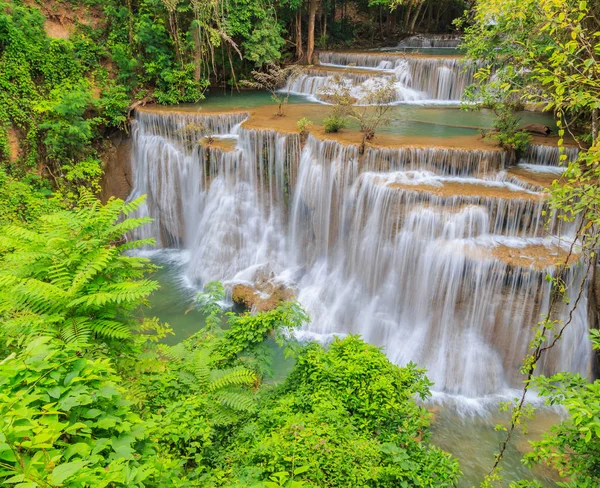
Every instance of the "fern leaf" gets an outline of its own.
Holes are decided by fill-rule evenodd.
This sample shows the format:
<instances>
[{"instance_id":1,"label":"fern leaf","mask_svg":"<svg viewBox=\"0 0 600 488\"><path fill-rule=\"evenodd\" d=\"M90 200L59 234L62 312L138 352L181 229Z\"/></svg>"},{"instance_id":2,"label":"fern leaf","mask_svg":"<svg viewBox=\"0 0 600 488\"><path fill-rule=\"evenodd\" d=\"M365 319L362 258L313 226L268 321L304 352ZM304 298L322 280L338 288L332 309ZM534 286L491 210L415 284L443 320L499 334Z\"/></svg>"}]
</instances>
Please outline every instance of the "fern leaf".
<instances>
[{"instance_id":1,"label":"fern leaf","mask_svg":"<svg viewBox=\"0 0 600 488\"><path fill-rule=\"evenodd\" d=\"M256 382L256 375L248 369L241 367L235 367L230 369L218 370L214 370L210 373L208 392L214 392L229 387L236 386L251 385Z\"/></svg>"},{"instance_id":2,"label":"fern leaf","mask_svg":"<svg viewBox=\"0 0 600 488\"><path fill-rule=\"evenodd\" d=\"M253 397L249 393L223 391L214 394L213 396L214 400L218 402L222 405L238 412L245 412L250 413L255 410L255 402Z\"/></svg>"}]
</instances>

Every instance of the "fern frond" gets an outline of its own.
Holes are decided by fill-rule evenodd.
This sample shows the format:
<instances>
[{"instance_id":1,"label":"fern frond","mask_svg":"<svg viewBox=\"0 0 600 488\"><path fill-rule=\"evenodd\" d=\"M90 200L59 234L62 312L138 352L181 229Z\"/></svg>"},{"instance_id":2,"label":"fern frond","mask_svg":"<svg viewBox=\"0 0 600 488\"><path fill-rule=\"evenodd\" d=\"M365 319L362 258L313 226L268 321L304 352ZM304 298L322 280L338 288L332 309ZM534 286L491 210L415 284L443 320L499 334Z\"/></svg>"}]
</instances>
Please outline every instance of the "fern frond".
<instances>
[{"instance_id":1,"label":"fern frond","mask_svg":"<svg viewBox=\"0 0 600 488\"><path fill-rule=\"evenodd\" d=\"M162 355L163 355L168 359L173 362L182 362L186 355L186 351L181 343L174 346L162 345L160 350Z\"/></svg>"},{"instance_id":2,"label":"fern frond","mask_svg":"<svg viewBox=\"0 0 600 488\"><path fill-rule=\"evenodd\" d=\"M116 250L113 248L101 248L85 258L79 265L73 278L69 291L70 295L75 293L95 276L106 268L111 258L114 257Z\"/></svg>"},{"instance_id":3,"label":"fern frond","mask_svg":"<svg viewBox=\"0 0 600 488\"><path fill-rule=\"evenodd\" d=\"M145 247L152 247L156 245L156 240L153 238L148 238L144 239L134 240L127 241L123 244L116 247L119 252L124 252L135 249L139 249Z\"/></svg>"},{"instance_id":4,"label":"fern frond","mask_svg":"<svg viewBox=\"0 0 600 488\"><path fill-rule=\"evenodd\" d=\"M213 370L210 375L209 382L208 391L211 392L234 386L251 385L256 382L256 375L251 371L242 367L236 367L222 370Z\"/></svg>"},{"instance_id":5,"label":"fern frond","mask_svg":"<svg viewBox=\"0 0 600 488\"><path fill-rule=\"evenodd\" d=\"M76 343L84 345L89 343L92 333L89 320L87 317L74 317L65 321L60 328L59 334L62 340L67 343Z\"/></svg>"},{"instance_id":6,"label":"fern frond","mask_svg":"<svg viewBox=\"0 0 600 488\"><path fill-rule=\"evenodd\" d=\"M211 422L214 426L221 427L229 426L235 424L240 421L240 416L234 411L228 408L220 407L222 408L215 408L210 413L209 417ZM217 405L214 406L217 407Z\"/></svg>"},{"instance_id":7,"label":"fern frond","mask_svg":"<svg viewBox=\"0 0 600 488\"><path fill-rule=\"evenodd\" d=\"M143 195L133 200L128 202L127 202L122 205L122 213L127 216L136 211L145 203L146 199L146 195Z\"/></svg>"},{"instance_id":8,"label":"fern frond","mask_svg":"<svg viewBox=\"0 0 600 488\"><path fill-rule=\"evenodd\" d=\"M250 413L255 410L255 402L253 397L248 393L224 391L216 393L211 397L222 405L238 412L245 412Z\"/></svg>"},{"instance_id":9,"label":"fern frond","mask_svg":"<svg viewBox=\"0 0 600 488\"><path fill-rule=\"evenodd\" d=\"M208 385L209 378L211 371L211 367L214 363L212 357L212 352L210 348L203 348L195 351L188 366L192 369L196 379L200 386L205 387Z\"/></svg>"},{"instance_id":10,"label":"fern frond","mask_svg":"<svg viewBox=\"0 0 600 488\"><path fill-rule=\"evenodd\" d=\"M90 327L92 331L100 336L111 339L126 339L131 338L132 334L128 326L121 322L103 319L97 319L90 322Z\"/></svg>"}]
</instances>

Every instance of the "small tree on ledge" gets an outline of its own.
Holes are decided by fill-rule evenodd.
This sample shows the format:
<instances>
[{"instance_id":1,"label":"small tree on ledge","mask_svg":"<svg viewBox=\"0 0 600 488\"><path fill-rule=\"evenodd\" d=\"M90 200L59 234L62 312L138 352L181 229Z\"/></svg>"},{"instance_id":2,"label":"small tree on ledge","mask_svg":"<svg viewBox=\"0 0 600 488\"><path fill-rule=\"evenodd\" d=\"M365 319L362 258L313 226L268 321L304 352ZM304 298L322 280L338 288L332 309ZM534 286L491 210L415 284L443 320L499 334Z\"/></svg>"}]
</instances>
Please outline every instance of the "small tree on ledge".
<instances>
[{"instance_id":1,"label":"small tree on ledge","mask_svg":"<svg viewBox=\"0 0 600 488\"><path fill-rule=\"evenodd\" d=\"M285 105L287 105L290 94L290 90L280 91L285 87L288 80L291 81L297 77L299 73L299 69L295 66L282 67L272 64L266 66L265 71L252 71L251 73L255 81L245 80L240 83L245 86L257 89L264 89L271 93L271 98L278 106L277 116L284 116L283 109Z\"/></svg>"},{"instance_id":2,"label":"small tree on ledge","mask_svg":"<svg viewBox=\"0 0 600 488\"><path fill-rule=\"evenodd\" d=\"M362 84L359 92L354 95L351 90L352 86L339 77L335 77L332 82L321 90L320 95L326 100L333 104L333 116L342 118L347 117L358 121L362 137L360 148L360 154L364 153L366 143L374 138L377 128L389 124L390 120L388 114L396 95L396 91L393 79L375 79L370 83Z\"/></svg>"}]
</instances>

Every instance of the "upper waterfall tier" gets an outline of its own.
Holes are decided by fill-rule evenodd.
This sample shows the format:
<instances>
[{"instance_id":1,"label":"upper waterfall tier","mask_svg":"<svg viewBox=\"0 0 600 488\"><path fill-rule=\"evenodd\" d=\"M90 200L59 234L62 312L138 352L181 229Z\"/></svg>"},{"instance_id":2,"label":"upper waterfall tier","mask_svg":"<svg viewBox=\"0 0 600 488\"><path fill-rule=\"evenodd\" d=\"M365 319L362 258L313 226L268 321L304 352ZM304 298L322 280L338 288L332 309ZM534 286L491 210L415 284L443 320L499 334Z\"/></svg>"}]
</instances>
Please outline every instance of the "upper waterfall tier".
<instances>
[{"instance_id":1,"label":"upper waterfall tier","mask_svg":"<svg viewBox=\"0 0 600 488\"><path fill-rule=\"evenodd\" d=\"M453 34L439 34L435 35L429 34L430 35L418 34L405 39L398 44L399 49L407 47L412 48L457 48L462 43L463 39L461 35Z\"/></svg>"},{"instance_id":2,"label":"upper waterfall tier","mask_svg":"<svg viewBox=\"0 0 600 488\"><path fill-rule=\"evenodd\" d=\"M477 66L472 63L465 63L458 57L439 57L417 56L400 53L370 52L319 52L319 61L323 67L337 68L340 75L351 83L356 96L360 99L360 92L365 89L364 84L373 81L366 74L358 72L357 68L377 70L377 76L393 80L396 88L396 102L433 101L459 101L467 85L472 84ZM308 95L318 95L323 86L331 82L333 73L309 71L289 84L287 88L296 93ZM343 73L339 68L347 68L347 72Z\"/></svg>"},{"instance_id":3,"label":"upper waterfall tier","mask_svg":"<svg viewBox=\"0 0 600 488\"><path fill-rule=\"evenodd\" d=\"M137 237L155 237L162 246L186 248L191 256L185 275L198 285L217 279L227 283L248 282L259 271L293 289L312 318L299 335L325 340L333 334L361 333L369 342L382 346L391 359L401 364L412 360L427 368L435 390L469 396L500 393L519 382L518 367L534 331L533 326L549 302L549 286L545 279L568 254L570 242L555 235L568 236L570 230L544 218L545 196L539 189L516 184L499 151L483 147L410 147L403 139L394 146L391 134L360 151L359 135L350 131L328 136L317 127L303 140L292 125L297 118L263 116L260 108L237 114L155 113L137 112L134 127L134 195L149 195L139 214L154 217L154 223L135 232ZM592 354L586 337L588 324L583 306L565 333L561 350L551 351L539 369L546 374L562 369L588 374ZM230 127L229 144L214 144L201 137L200 124L222 134ZM582 267L572 267L562 275L573 287L582 282ZM568 312L566 308L556 311L557 321Z\"/></svg>"}]
</instances>

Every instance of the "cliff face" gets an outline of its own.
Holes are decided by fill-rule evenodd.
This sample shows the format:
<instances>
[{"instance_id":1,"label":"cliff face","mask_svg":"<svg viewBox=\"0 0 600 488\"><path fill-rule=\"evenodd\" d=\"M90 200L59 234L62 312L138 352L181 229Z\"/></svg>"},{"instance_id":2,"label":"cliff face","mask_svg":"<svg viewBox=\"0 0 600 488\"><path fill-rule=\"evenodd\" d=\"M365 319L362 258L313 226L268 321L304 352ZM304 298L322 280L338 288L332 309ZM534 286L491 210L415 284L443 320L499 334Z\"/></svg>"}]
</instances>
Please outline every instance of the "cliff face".
<instances>
[{"instance_id":1,"label":"cliff face","mask_svg":"<svg viewBox=\"0 0 600 488\"><path fill-rule=\"evenodd\" d=\"M131 168L131 139L125 133L120 131L115 133L106 141L105 150L102 155L104 174L102 182L102 189L100 194L100 198L104 203L111 197L116 197L125 200L131 191L132 187Z\"/></svg>"}]
</instances>

